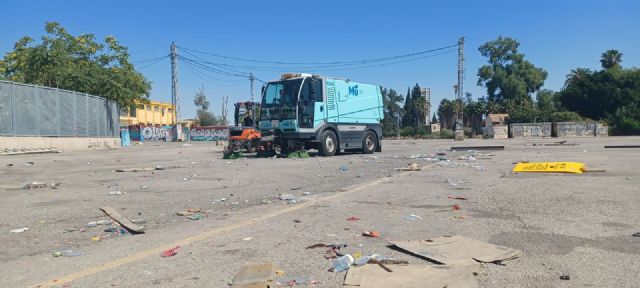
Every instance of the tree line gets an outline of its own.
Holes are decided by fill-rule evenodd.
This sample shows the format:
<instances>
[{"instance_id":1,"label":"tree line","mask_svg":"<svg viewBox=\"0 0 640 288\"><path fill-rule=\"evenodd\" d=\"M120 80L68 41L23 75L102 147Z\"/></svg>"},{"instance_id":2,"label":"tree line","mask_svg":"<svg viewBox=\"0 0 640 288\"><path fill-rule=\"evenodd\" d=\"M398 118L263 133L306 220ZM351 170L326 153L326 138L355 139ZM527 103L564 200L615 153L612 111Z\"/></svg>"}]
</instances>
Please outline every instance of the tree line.
<instances>
[{"instance_id":1,"label":"tree line","mask_svg":"<svg viewBox=\"0 0 640 288\"><path fill-rule=\"evenodd\" d=\"M486 95L475 99L467 92L461 104L455 100L443 99L439 104L432 118L433 123L439 122L445 131L453 129L458 106L462 107L464 126L469 133L476 134L481 133L482 119L490 113L509 113L508 123L526 123L576 121L594 121L609 124L614 135L640 135L640 68L625 68L621 65L623 54L616 50L608 50L600 55L601 70L595 71L585 68L575 68L568 73L563 87L558 92L542 88L549 73L525 59L525 55L519 52L520 43L516 40L508 37L499 37L480 46L478 50L482 56L487 58L487 63L478 69L477 85L486 88ZM389 136L396 135L398 128L397 115L401 115L400 132L406 136L414 136L420 134L429 134L425 129L420 129L424 124L424 104L419 92L420 88L417 83L413 90L407 92L406 99L392 89L382 88L385 108L384 133ZM404 106L399 105L404 101Z\"/></svg>"}]
</instances>

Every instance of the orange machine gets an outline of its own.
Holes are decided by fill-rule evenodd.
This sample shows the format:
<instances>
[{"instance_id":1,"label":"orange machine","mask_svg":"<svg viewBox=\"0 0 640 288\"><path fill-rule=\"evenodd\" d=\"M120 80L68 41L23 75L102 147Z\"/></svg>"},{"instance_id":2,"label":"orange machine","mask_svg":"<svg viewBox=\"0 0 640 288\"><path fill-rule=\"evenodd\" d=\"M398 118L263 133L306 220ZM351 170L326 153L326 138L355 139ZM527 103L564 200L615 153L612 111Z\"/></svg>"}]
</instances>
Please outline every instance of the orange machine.
<instances>
[{"instance_id":1,"label":"orange machine","mask_svg":"<svg viewBox=\"0 0 640 288\"><path fill-rule=\"evenodd\" d=\"M259 111L260 103L254 102L240 102L234 104L235 108L234 119L234 126L229 126L229 142L226 153L234 153L244 148L246 152L250 153L254 152L260 146L261 132L256 128L257 112Z\"/></svg>"}]
</instances>

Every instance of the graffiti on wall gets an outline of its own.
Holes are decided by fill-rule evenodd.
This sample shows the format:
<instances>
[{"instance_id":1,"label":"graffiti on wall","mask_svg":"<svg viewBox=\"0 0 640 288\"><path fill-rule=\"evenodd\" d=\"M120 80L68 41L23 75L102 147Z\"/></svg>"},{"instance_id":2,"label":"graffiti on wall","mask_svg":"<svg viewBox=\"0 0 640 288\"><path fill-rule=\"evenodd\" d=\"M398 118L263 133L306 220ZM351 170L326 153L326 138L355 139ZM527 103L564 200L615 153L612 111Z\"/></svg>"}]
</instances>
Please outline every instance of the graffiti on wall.
<instances>
[{"instance_id":1,"label":"graffiti on wall","mask_svg":"<svg viewBox=\"0 0 640 288\"><path fill-rule=\"evenodd\" d=\"M604 136L608 136L608 128L606 125L595 123L573 122L557 122L556 125L557 137L583 137Z\"/></svg>"},{"instance_id":2,"label":"graffiti on wall","mask_svg":"<svg viewBox=\"0 0 640 288\"><path fill-rule=\"evenodd\" d=\"M144 140L145 141L153 141L160 140L171 141L172 137L172 126L148 126L140 125L140 133Z\"/></svg>"},{"instance_id":3,"label":"graffiti on wall","mask_svg":"<svg viewBox=\"0 0 640 288\"><path fill-rule=\"evenodd\" d=\"M510 124L511 135L515 138L520 137L551 137L552 127L552 123L517 123L513 124Z\"/></svg>"},{"instance_id":4,"label":"graffiti on wall","mask_svg":"<svg viewBox=\"0 0 640 288\"><path fill-rule=\"evenodd\" d=\"M130 125L128 127L130 139L132 141L140 141L144 140L141 138L140 126L138 125Z\"/></svg>"},{"instance_id":5,"label":"graffiti on wall","mask_svg":"<svg viewBox=\"0 0 640 288\"><path fill-rule=\"evenodd\" d=\"M206 126L204 127L191 127L189 134L189 139L192 141L226 141L228 136L228 128L224 126Z\"/></svg>"}]
</instances>

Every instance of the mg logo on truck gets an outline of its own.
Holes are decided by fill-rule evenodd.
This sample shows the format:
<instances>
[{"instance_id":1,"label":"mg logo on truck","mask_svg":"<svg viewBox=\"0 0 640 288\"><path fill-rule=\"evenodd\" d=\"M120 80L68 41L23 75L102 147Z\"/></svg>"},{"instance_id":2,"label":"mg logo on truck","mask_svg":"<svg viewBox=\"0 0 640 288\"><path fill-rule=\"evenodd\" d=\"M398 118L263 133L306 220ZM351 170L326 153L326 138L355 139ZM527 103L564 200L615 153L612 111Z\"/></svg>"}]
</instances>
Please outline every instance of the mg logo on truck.
<instances>
[{"instance_id":1,"label":"mg logo on truck","mask_svg":"<svg viewBox=\"0 0 640 288\"><path fill-rule=\"evenodd\" d=\"M356 85L354 86L349 87L349 95L359 96L357 95L363 91L358 89L359 88L358 85Z\"/></svg>"}]
</instances>

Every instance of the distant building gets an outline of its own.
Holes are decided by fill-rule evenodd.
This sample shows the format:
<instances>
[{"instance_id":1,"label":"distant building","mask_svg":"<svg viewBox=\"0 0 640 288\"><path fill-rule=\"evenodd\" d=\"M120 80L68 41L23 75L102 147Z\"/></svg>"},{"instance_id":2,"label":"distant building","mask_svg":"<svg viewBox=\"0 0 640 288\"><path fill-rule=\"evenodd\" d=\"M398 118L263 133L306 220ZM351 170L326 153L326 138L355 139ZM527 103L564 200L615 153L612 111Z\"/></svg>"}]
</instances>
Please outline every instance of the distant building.
<instances>
[{"instance_id":1,"label":"distant building","mask_svg":"<svg viewBox=\"0 0 640 288\"><path fill-rule=\"evenodd\" d=\"M421 88L421 96L424 97L425 101L425 124L427 125L431 124L431 120L430 115L431 117L430 108L431 106L430 101L431 91L430 93L430 88Z\"/></svg>"},{"instance_id":2,"label":"distant building","mask_svg":"<svg viewBox=\"0 0 640 288\"><path fill-rule=\"evenodd\" d=\"M488 114L485 120L485 124L483 129L483 133L484 137L489 138L494 138L499 139L508 138L508 127L506 124L506 119L510 115L506 114Z\"/></svg>"},{"instance_id":3,"label":"distant building","mask_svg":"<svg viewBox=\"0 0 640 288\"><path fill-rule=\"evenodd\" d=\"M175 112L173 105L169 103L153 101L149 101L148 103L136 102L136 104L126 107L122 107L120 113L120 125L123 126L137 125L158 126L176 125L174 110Z\"/></svg>"},{"instance_id":4,"label":"distant building","mask_svg":"<svg viewBox=\"0 0 640 288\"><path fill-rule=\"evenodd\" d=\"M431 133L439 133L441 130L441 125L438 123L432 123L428 126L430 126L430 129Z\"/></svg>"}]
</instances>

